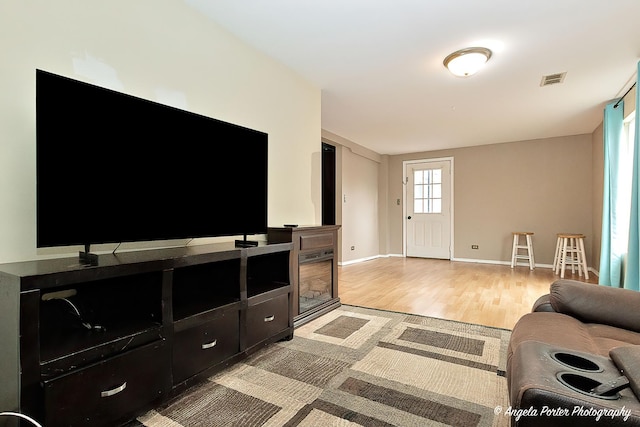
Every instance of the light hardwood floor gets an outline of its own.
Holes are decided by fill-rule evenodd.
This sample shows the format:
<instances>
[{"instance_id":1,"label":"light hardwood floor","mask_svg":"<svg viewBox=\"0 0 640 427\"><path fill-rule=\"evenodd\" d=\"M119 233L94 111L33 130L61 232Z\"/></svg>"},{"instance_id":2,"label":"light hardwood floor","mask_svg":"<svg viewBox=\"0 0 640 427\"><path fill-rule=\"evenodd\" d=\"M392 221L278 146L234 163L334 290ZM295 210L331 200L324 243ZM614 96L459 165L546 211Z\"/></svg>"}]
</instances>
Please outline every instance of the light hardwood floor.
<instances>
[{"instance_id":1,"label":"light hardwood floor","mask_svg":"<svg viewBox=\"0 0 640 427\"><path fill-rule=\"evenodd\" d=\"M503 328L511 329L521 316L529 312L536 299L549 291L549 285L558 278L550 268L540 268L530 271L528 267L518 266L512 270L510 266L415 258L388 257L339 267L339 296L342 303L380 309L410 313ZM568 271L564 278L585 281L583 276L573 275ZM598 277L590 272L588 283L597 283Z\"/></svg>"}]
</instances>

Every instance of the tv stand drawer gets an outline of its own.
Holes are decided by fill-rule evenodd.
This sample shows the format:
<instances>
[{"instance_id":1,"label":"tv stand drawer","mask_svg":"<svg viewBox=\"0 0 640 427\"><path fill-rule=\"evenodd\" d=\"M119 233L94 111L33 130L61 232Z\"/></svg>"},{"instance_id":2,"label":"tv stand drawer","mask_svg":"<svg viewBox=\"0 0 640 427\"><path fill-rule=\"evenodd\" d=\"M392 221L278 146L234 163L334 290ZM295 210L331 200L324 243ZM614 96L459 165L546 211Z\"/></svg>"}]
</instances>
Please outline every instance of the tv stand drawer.
<instances>
[{"instance_id":1,"label":"tv stand drawer","mask_svg":"<svg viewBox=\"0 0 640 427\"><path fill-rule=\"evenodd\" d=\"M238 353L239 349L239 324L240 315L238 309L221 311L217 318L197 326L175 333L173 349L173 373L174 383L179 383L200 372Z\"/></svg>"},{"instance_id":2,"label":"tv stand drawer","mask_svg":"<svg viewBox=\"0 0 640 427\"><path fill-rule=\"evenodd\" d=\"M247 346L250 347L260 342L273 336L287 328L289 324L289 294L283 294L252 306L250 304L247 310Z\"/></svg>"},{"instance_id":3,"label":"tv stand drawer","mask_svg":"<svg viewBox=\"0 0 640 427\"><path fill-rule=\"evenodd\" d=\"M166 395L170 386L167 380L169 359L164 339L156 342L44 382L45 424L47 427L80 426L114 426L120 420L125 419Z\"/></svg>"}]
</instances>

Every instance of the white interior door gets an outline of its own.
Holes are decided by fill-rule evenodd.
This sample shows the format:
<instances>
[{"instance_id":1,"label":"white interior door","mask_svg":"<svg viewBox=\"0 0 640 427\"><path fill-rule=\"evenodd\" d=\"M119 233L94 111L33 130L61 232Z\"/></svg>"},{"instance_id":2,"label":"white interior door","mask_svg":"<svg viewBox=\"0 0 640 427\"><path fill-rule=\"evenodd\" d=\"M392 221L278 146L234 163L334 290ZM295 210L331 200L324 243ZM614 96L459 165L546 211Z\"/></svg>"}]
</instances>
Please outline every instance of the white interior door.
<instances>
[{"instance_id":1,"label":"white interior door","mask_svg":"<svg viewBox=\"0 0 640 427\"><path fill-rule=\"evenodd\" d=\"M451 259L451 160L418 163L411 163L407 165L405 210L406 214L405 222L406 226L406 255L412 257Z\"/></svg>"}]
</instances>

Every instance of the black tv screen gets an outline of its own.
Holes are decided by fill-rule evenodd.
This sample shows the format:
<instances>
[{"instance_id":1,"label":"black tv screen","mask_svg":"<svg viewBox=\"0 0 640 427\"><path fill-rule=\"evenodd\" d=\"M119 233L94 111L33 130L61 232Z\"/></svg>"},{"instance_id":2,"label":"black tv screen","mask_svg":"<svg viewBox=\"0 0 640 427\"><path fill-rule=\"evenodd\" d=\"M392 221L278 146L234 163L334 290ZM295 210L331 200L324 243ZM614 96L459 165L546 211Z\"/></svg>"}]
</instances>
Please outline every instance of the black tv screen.
<instances>
[{"instance_id":1,"label":"black tv screen","mask_svg":"<svg viewBox=\"0 0 640 427\"><path fill-rule=\"evenodd\" d=\"M43 71L36 70L37 183L37 247L44 247L221 236L264 234L267 228L267 134L257 131Z\"/></svg>"}]
</instances>

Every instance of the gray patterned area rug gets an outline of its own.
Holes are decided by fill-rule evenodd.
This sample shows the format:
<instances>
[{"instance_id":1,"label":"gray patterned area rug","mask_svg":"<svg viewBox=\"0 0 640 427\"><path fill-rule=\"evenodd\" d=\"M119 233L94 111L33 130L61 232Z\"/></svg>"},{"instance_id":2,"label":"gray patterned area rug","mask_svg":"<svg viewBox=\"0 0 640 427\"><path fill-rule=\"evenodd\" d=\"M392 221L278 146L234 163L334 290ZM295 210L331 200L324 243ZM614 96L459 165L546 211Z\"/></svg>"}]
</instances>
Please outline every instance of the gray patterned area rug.
<instances>
[{"instance_id":1,"label":"gray patterned area rug","mask_svg":"<svg viewBox=\"0 0 640 427\"><path fill-rule=\"evenodd\" d=\"M511 331L440 319L343 305L339 308L296 329L294 339L273 344L188 390L165 405L138 418L136 424L151 427L238 426L441 426L508 426L510 420L500 410L508 406L507 390L505 377L506 349Z\"/></svg>"}]
</instances>

